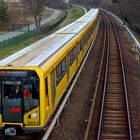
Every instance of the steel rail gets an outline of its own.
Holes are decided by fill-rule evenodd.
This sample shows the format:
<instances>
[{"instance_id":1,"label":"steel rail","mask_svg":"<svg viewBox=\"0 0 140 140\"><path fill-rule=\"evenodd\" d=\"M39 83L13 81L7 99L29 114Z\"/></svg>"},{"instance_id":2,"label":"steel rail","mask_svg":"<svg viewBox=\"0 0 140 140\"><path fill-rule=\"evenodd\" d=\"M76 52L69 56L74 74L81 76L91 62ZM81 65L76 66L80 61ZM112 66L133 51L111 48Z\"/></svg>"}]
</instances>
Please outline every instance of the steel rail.
<instances>
[{"instance_id":1,"label":"steel rail","mask_svg":"<svg viewBox=\"0 0 140 140\"><path fill-rule=\"evenodd\" d=\"M106 91L107 80L108 72L109 57L109 46L110 48L109 43L109 29L107 24L106 23L106 27L107 35L106 36L107 40L106 38L107 42L106 41L107 49L107 55L106 62L105 77L103 90L103 94L102 101L101 110L99 124L97 136L97 140L100 140L100 136L102 123L103 116L104 104L105 97Z\"/></svg>"}]
</instances>

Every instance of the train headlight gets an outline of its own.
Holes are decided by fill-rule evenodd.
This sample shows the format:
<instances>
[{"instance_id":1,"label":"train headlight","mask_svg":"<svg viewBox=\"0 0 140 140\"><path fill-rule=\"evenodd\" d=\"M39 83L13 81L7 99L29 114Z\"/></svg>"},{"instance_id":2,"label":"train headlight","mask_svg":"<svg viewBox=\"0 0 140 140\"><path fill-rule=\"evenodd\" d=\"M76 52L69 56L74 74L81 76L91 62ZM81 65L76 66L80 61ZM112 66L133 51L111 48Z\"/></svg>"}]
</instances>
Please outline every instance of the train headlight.
<instances>
[{"instance_id":1,"label":"train headlight","mask_svg":"<svg viewBox=\"0 0 140 140\"><path fill-rule=\"evenodd\" d=\"M39 115L37 113L33 113L29 115L28 118L29 119L33 119L37 117Z\"/></svg>"}]
</instances>

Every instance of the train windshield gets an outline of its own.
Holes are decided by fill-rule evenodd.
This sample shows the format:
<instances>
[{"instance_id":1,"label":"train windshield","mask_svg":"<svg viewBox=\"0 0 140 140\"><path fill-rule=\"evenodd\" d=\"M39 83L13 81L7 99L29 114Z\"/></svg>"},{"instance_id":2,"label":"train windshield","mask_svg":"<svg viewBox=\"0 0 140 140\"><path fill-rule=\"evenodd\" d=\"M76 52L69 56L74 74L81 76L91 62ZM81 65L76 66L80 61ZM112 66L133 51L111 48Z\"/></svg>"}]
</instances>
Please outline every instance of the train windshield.
<instances>
[{"instance_id":1,"label":"train windshield","mask_svg":"<svg viewBox=\"0 0 140 140\"><path fill-rule=\"evenodd\" d=\"M11 70L6 70L4 71L0 71L0 112L2 115L2 117L3 121L8 122L22 122L23 120L23 114L25 114L30 111L39 106L39 78L35 71L29 71Z\"/></svg>"}]
</instances>

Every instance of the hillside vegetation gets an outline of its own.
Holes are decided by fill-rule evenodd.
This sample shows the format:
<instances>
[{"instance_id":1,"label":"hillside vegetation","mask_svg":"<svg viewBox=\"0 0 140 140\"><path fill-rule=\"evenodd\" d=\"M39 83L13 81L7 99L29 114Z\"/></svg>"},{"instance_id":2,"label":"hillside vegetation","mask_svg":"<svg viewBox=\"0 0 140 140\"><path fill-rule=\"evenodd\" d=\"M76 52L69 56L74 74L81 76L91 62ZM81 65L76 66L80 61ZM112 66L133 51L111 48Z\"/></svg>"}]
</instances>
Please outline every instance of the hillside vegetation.
<instances>
[{"instance_id":1,"label":"hillside vegetation","mask_svg":"<svg viewBox=\"0 0 140 140\"><path fill-rule=\"evenodd\" d=\"M138 31L140 35L140 0L102 0L101 6L112 11L118 15L122 18L136 30L137 30L137 33Z\"/></svg>"},{"instance_id":2,"label":"hillside vegetation","mask_svg":"<svg viewBox=\"0 0 140 140\"><path fill-rule=\"evenodd\" d=\"M140 0L70 0L71 2L76 3L77 3L90 6L91 7L96 6L94 5L99 6L108 10L120 16L124 21L128 23L130 27L132 27L140 36Z\"/></svg>"},{"instance_id":3,"label":"hillside vegetation","mask_svg":"<svg viewBox=\"0 0 140 140\"><path fill-rule=\"evenodd\" d=\"M46 0L46 5L49 7L63 9L64 9L68 6L62 1L64 0Z\"/></svg>"}]
</instances>

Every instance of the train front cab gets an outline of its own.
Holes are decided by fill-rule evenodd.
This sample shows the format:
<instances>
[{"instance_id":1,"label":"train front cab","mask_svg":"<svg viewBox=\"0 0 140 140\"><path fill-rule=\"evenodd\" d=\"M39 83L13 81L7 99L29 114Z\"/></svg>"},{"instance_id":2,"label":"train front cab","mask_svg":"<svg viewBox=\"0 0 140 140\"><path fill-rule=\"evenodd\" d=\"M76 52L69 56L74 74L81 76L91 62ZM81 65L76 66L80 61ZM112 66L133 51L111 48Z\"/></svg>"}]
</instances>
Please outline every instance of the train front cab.
<instances>
[{"instance_id":1,"label":"train front cab","mask_svg":"<svg viewBox=\"0 0 140 140\"><path fill-rule=\"evenodd\" d=\"M40 90L44 88L43 82L39 77L36 71L32 70L17 70L11 69L13 70L2 69L4 70L0 70L0 129L4 131L6 135L16 135L17 131L21 129L22 129L26 132L27 131L31 131L31 132L39 130L42 123L41 118L41 107L44 108L43 104L46 99L44 94L40 94ZM16 90L17 85L18 85L20 92L20 96L16 96L13 94ZM46 102L46 107L48 104L46 100ZM42 99L42 100L39 99L43 98Z\"/></svg>"}]
</instances>

